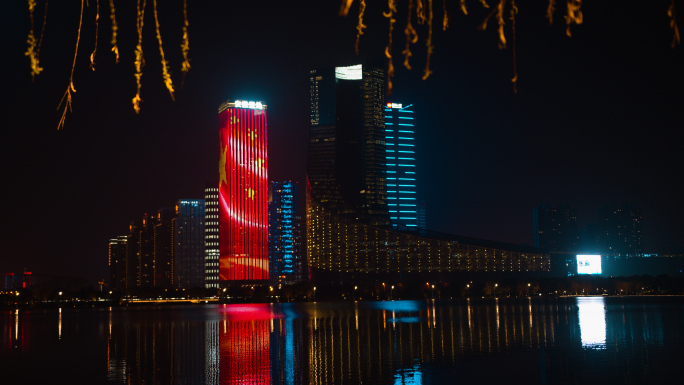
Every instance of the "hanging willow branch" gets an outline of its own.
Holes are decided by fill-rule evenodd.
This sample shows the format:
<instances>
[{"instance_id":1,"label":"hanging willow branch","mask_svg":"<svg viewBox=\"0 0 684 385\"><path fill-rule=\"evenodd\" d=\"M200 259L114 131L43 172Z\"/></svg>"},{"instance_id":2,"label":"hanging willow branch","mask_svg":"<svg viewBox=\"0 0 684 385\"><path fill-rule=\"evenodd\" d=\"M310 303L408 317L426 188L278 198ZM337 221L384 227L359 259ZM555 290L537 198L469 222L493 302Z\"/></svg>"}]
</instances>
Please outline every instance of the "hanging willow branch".
<instances>
[{"instance_id":1,"label":"hanging willow branch","mask_svg":"<svg viewBox=\"0 0 684 385\"><path fill-rule=\"evenodd\" d=\"M97 49L98 36L99 24L99 0L96 0L96 9L95 28L96 26L95 33L95 40L94 49L90 56L90 69L94 71L95 71L95 63L94 59Z\"/></svg>"},{"instance_id":2,"label":"hanging willow branch","mask_svg":"<svg viewBox=\"0 0 684 385\"><path fill-rule=\"evenodd\" d=\"M186 74L191 69L190 63L190 59L188 58L189 48L188 28L189 24L187 16L187 0L184 0L183 5L183 9L184 21L181 48L183 59L181 70L183 74L181 84L181 88L183 87Z\"/></svg>"},{"instance_id":3,"label":"hanging willow branch","mask_svg":"<svg viewBox=\"0 0 684 385\"><path fill-rule=\"evenodd\" d=\"M163 80L166 87L170 94L172 100L174 100L173 92L174 92L172 81L168 67L168 63L165 59L162 43L162 39L160 31L160 26L157 13L157 0L153 0L153 8L156 27L156 33L159 45L159 48L161 59Z\"/></svg>"},{"instance_id":4,"label":"hanging willow branch","mask_svg":"<svg viewBox=\"0 0 684 385\"><path fill-rule=\"evenodd\" d=\"M566 22L566 36L571 37L570 25L574 23L578 25L582 24L583 20L583 15L581 9L581 0L567 0L567 15L565 16Z\"/></svg>"},{"instance_id":5,"label":"hanging willow branch","mask_svg":"<svg viewBox=\"0 0 684 385\"><path fill-rule=\"evenodd\" d=\"M413 0L409 0L408 3L407 24L404 30L404 33L406 37L406 44L405 49L401 52L404 56L404 67L410 70L412 69L409 62L409 59L412 55L410 48L410 44L415 44L418 40L418 36L416 31L411 22L412 17L413 5Z\"/></svg>"},{"instance_id":6,"label":"hanging willow branch","mask_svg":"<svg viewBox=\"0 0 684 385\"><path fill-rule=\"evenodd\" d=\"M393 0L388 0L388 11L383 13L383 16L389 19L388 43L385 49L385 55L388 59L388 68L387 73L388 81L387 94L390 95L392 91L392 78L394 74L394 69L392 55L391 51L392 41L393 24L396 22L394 15L397 11Z\"/></svg>"},{"instance_id":7,"label":"hanging willow branch","mask_svg":"<svg viewBox=\"0 0 684 385\"><path fill-rule=\"evenodd\" d=\"M432 32L433 10L433 0L428 0L428 36L426 41L427 53L426 65L424 73L422 80L427 80L432 73L430 69L430 59L433 52L432 37Z\"/></svg>"},{"instance_id":8,"label":"hanging willow branch","mask_svg":"<svg viewBox=\"0 0 684 385\"><path fill-rule=\"evenodd\" d=\"M83 14L84 0L81 0L81 6L77 38L73 62L70 76L69 80L69 84L65 93L57 108L58 109L60 108L63 101L65 103L64 110L61 118L58 124L58 131L64 126L67 110L71 111L71 101L72 103L71 91L76 92L73 83L73 77L79 44L82 24Z\"/></svg>"},{"instance_id":9,"label":"hanging willow branch","mask_svg":"<svg viewBox=\"0 0 684 385\"><path fill-rule=\"evenodd\" d=\"M680 36L676 20L675 7L674 0L671 0L671 2L667 12L667 14L670 19L670 26L673 31L673 39L671 45L672 49L673 48L680 43Z\"/></svg>"},{"instance_id":10,"label":"hanging willow branch","mask_svg":"<svg viewBox=\"0 0 684 385\"><path fill-rule=\"evenodd\" d=\"M367 26L363 24L363 18L366 6L365 0L360 0L359 10L358 23L356 28L357 30L357 35L355 45L355 51L358 56L359 52L358 47L359 45L360 37L364 34L363 29L365 29Z\"/></svg>"},{"instance_id":11,"label":"hanging willow branch","mask_svg":"<svg viewBox=\"0 0 684 385\"><path fill-rule=\"evenodd\" d=\"M117 34L118 26L116 20L115 11L114 0L109 0L110 8L110 17L112 25L111 27L112 31L112 35L110 43L112 44L111 51L115 53L117 65L119 61L119 53L117 43Z\"/></svg>"},{"instance_id":12,"label":"hanging willow branch","mask_svg":"<svg viewBox=\"0 0 684 385\"><path fill-rule=\"evenodd\" d=\"M30 30L27 39L28 48L24 55L29 57L30 61L31 72L32 80L35 80L35 76L39 74L44 69L39 66L39 45L37 46L35 37L34 32L34 11L36 4L36 0L28 0L28 4L30 19ZM40 41L42 41L42 32ZM47 1L46 3L46 9L47 7ZM45 22L45 15L44 20Z\"/></svg>"},{"instance_id":13,"label":"hanging willow branch","mask_svg":"<svg viewBox=\"0 0 684 385\"><path fill-rule=\"evenodd\" d=\"M348 12L353 2L353 0L342 0L342 1L339 13L340 16L347 16L348 14Z\"/></svg>"},{"instance_id":14,"label":"hanging willow branch","mask_svg":"<svg viewBox=\"0 0 684 385\"><path fill-rule=\"evenodd\" d=\"M555 10L555 0L548 0L549 2L547 8L546 18L548 19L550 25L553 24L553 14Z\"/></svg>"},{"instance_id":15,"label":"hanging willow branch","mask_svg":"<svg viewBox=\"0 0 684 385\"><path fill-rule=\"evenodd\" d=\"M511 80L513 84L513 89L514 93L517 93L517 81L518 77L517 70L516 47L516 19L515 17L518 12L518 9L515 0L511 0L511 8L510 15L512 31L512 47L513 69L513 77Z\"/></svg>"},{"instance_id":16,"label":"hanging willow branch","mask_svg":"<svg viewBox=\"0 0 684 385\"><path fill-rule=\"evenodd\" d=\"M447 30L449 25L448 26L449 19L446 7L446 0L443 0L443 21L442 23L443 27L443 31L445 31Z\"/></svg>"},{"instance_id":17,"label":"hanging willow branch","mask_svg":"<svg viewBox=\"0 0 684 385\"><path fill-rule=\"evenodd\" d=\"M506 48L506 40L504 32L504 27L505 23L503 14L506 0L500 0L498 4L485 18L478 28L478 29L482 30L486 30L488 22L491 17L496 15L496 17L498 24L499 44L499 48L502 49Z\"/></svg>"},{"instance_id":18,"label":"hanging willow branch","mask_svg":"<svg viewBox=\"0 0 684 385\"><path fill-rule=\"evenodd\" d=\"M146 2L146 0L142 0L142 8L139 0L137 2L137 17L136 24L138 36L138 42L135 51L135 59L134 63L136 72L135 73L136 82L137 88L135 97L132 100L135 112L139 114L140 108L140 103L142 100L140 97L142 70L144 64L144 60L142 46L142 33L144 13Z\"/></svg>"}]
</instances>

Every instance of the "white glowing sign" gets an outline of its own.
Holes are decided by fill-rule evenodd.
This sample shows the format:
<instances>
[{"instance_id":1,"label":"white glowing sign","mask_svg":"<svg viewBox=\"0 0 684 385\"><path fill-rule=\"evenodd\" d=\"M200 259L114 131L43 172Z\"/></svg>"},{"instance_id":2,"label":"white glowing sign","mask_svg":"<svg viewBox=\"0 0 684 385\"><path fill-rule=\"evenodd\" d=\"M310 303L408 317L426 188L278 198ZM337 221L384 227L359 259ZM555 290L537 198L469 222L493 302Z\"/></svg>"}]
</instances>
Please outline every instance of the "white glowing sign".
<instances>
[{"instance_id":1,"label":"white glowing sign","mask_svg":"<svg viewBox=\"0 0 684 385\"><path fill-rule=\"evenodd\" d=\"M236 100L234 103L234 107L239 108L261 109L265 108L262 102Z\"/></svg>"},{"instance_id":2,"label":"white glowing sign","mask_svg":"<svg viewBox=\"0 0 684 385\"><path fill-rule=\"evenodd\" d=\"M335 67L335 76L337 79L348 80L362 80L362 65L361 64L357 65L344 67Z\"/></svg>"},{"instance_id":3,"label":"white glowing sign","mask_svg":"<svg viewBox=\"0 0 684 385\"><path fill-rule=\"evenodd\" d=\"M602 274L601 263L601 255L577 255L577 274Z\"/></svg>"},{"instance_id":4,"label":"white glowing sign","mask_svg":"<svg viewBox=\"0 0 684 385\"><path fill-rule=\"evenodd\" d=\"M402 104L396 103L387 103L387 108L400 109L402 108Z\"/></svg>"}]
</instances>

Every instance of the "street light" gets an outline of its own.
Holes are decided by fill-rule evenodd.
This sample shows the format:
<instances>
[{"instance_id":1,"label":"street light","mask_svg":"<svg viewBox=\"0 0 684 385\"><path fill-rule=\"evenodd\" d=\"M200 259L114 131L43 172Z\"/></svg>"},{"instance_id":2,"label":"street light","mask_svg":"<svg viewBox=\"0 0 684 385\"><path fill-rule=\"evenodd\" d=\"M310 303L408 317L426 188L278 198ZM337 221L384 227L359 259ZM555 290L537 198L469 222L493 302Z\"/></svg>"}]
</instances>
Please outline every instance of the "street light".
<instances>
[{"instance_id":1,"label":"street light","mask_svg":"<svg viewBox=\"0 0 684 385\"><path fill-rule=\"evenodd\" d=\"M466 285L467 291L467 297L469 297L469 289L470 285L468 284Z\"/></svg>"},{"instance_id":2,"label":"street light","mask_svg":"<svg viewBox=\"0 0 684 385\"><path fill-rule=\"evenodd\" d=\"M357 289L357 286L354 286L353 297L354 302L355 300L355 293Z\"/></svg>"},{"instance_id":3,"label":"street light","mask_svg":"<svg viewBox=\"0 0 684 385\"><path fill-rule=\"evenodd\" d=\"M528 298L530 295L529 293L531 284L529 283L527 285L528 287L527 294Z\"/></svg>"},{"instance_id":4,"label":"street light","mask_svg":"<svg viewBox=\"0 0 684 385\"><path fill-rule=\"evenodd\" d=\"M314 285L313 290L313 297L314 297L313 299L315 303L316 300L316 288Z\"/></svg>"},{"instance_id":5,"label":"street light","mask_svg":"<svg viewBox=\"0 0 684 385\"><path fill-rule=\"evenodd\" d=\"M391 288L391 294L390 299L393 300L393 293L394 285L392 285Z\"/></svg>"},{"instance_id":6,"label":"street light","mask_svg":"<svg viewBox=\"0 0 684 385\"><path fill-rule=\"evenodd\" d=\"M432 298L434 301L434 285L435 284L431 285L432 294Z\"/></svg>"},{"instance_id":7,"label":"street light","mask_svg":"<svg viewBox=\"0 0 684 385\"><path fill-rule=\"evenodd\" d=\"M495 283L494 290L494 297L496 297L496 288L498 287L498 283Z\"/></svg>"}]
</instances>

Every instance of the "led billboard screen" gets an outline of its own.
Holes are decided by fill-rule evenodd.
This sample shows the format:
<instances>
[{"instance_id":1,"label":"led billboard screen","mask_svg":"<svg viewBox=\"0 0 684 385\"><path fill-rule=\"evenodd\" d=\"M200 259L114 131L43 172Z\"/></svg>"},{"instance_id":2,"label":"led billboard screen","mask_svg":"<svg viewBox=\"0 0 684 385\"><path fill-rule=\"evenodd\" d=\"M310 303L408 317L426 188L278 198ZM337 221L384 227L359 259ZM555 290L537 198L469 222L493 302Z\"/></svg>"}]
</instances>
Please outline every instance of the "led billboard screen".
<instances>
[{"instance_id":1,"label":"led billboard screen","mask_svg":"<svg viewBox=\"0 0 684 385\"><path fill-rule=\"evenodd\" d=\"M577 255L577 274L602 274L601 261L601 255Z\"/></svg>"},{"instance_id":2,"label":"led billboard screen","mask_svg":"<svg viewBox=\"0 0 684 385\"><path fill-rule=\"evenodd\" d=\"M267 165L267 145L266 136L267 128L266 109L261 103L238 101L228 104L219 114L220 157L219 164L219 280L267 280L269 276L268 260Z\"/></svg>"}]
</instances>

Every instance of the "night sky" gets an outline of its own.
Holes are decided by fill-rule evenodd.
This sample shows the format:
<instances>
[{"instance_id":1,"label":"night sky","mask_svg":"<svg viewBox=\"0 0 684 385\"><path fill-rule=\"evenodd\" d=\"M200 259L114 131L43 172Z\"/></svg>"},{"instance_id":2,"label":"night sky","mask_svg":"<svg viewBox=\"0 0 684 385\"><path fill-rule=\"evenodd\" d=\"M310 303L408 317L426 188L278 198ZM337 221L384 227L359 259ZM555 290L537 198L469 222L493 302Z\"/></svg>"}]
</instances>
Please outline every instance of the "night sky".
<instances>
[{"instance_id":1,"label":"night sky","mask_svg":"<svg viewBox=\"0 0 684 385\"><path fill-rule=\"evenodd\" d=\"M25 50L30 23L26 1L3 1L0 7L3 138L0 145L3 215L1 222L0 273L30 271L35 273L83 276L92 282L107 276L107 239L127 233L129 222L182 199L203 198L204 183L217 179L218 145L217 107L226 99L261 100L268 105L269 179L298 181L304 189L309 115L308 69L355 64L382 56L387 41L388 23L381 15L387 4L369 1L359 57L354 52L357 0L346 19L338 16L338 1L188 1L191 69L181 90L181 56L182 0L159 1L158 8L164 47L177 91L173 102L163 85L152 7L148 1L142 42L147 66L143 68L140 115L134 113L131 102L136 90L132 55L136 44L135 2L117 0L119 65L112 55L108 0L101 0L96 72L88 69L95 36L95 0L86 8L74 77L73 112L67 115L64 130L56 131L62 110L55 110L68 84L78 26L80 1L50 2L40 57L44 71L32 82ZM684 247L683 156L680 132L684 126L684 47L671 48L672 34L667 16L668 0L621 2L587 1L583 4L584 24L572 27L572 38L565 36L565 2L558 2L553 26L545 18L546 0L520 1L516 25L518 94L511 85L513 66L510 21L506 18L507 49L497 49L496 19L490 20L487 31L476 30L487 13L477 1L469 1L469 16L460 13L457 1L447 1L451 28L441 31L442 1L435 1L432 67L434 74L424 82L426 26L417 26L420 40L413 47L412 72L401 67L407 1L399 1L399 14L393 35L396 73L393 93L386 100L415 105L418 191L427 203L429 229L512 243L532 243L532 209L541 204L568 204L577 210L579 226L596 221L597 210L605 204L631 204L642 209L645 251L657 251L665 241ZM35 16L38 35L42 24L44 2L39 0Z\"/></svg>"}]
</instances>

